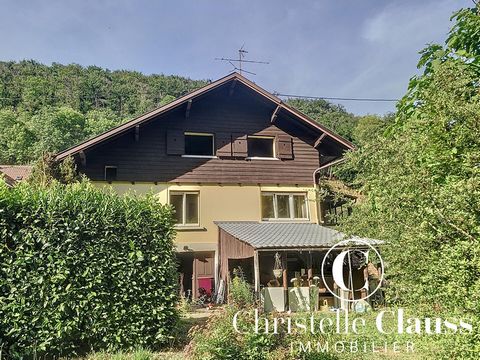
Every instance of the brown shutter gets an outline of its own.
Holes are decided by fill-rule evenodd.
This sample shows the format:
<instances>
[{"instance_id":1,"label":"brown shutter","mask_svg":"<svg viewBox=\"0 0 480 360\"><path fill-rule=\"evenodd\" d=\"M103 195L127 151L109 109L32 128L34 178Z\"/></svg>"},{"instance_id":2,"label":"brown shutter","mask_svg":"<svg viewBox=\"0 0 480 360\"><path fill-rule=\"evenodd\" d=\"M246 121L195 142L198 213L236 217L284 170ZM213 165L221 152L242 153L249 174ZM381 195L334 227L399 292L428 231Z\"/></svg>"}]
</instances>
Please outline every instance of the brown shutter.
<instances>
[{"instance_id":1,"label":"brown shutter","mask_svg":"<svg viewBox=\"0 0 480 360\"><path fill-rule=\"evenodd\" d=\"M233 149L233 155L236 157L247 157L248 153L247 142L247 135L246 135L242 133L233 133L232 135Z\"/></svg>"},{"instance_id":2,"label":"brown shutter","mask_svg":"<svg viewBox=\"0 0 480 360\"><path fill-rule=\"evenodd\" d=\"M293 159L293 146L292 139L290 136L286 135L278 135L276 138L276 154L279 159Z\"/></svg>"},{"instance_id":3,"label":"brown shutter","mask_svg":"<svg viewBox=\"0 0 480 360\"><path fill-rule=\"evenodd\" d=\"M183 155L185 152L185 145L184 132L181 130L168 130L166 135L167 137L166 141L167 145L167 154L170 155Z\"/></svg>"},{"instance_id":4,"label":"brown shutter","mask_svg":"<svg viewBox=\"0 0 480 360\"><path fill-rule=\"evenodd\" d=\"M216 155L219 157L231 157L232 155L232 144L231 137L230 133L217 133L215 134L216 146Z\"/></svg>"}]
</instances>

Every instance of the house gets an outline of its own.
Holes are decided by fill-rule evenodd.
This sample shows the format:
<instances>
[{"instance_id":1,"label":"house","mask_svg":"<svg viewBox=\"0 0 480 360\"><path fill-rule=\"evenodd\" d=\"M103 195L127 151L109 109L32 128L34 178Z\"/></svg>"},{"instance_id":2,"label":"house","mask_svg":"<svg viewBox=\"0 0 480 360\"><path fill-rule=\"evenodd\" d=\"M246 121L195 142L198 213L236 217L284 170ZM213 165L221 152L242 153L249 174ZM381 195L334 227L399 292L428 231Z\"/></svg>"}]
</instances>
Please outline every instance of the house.
<instances>
[{"instance_id":1,"label":"house","mask_svg":"<svg viewBox=\"0 0 480 360\"><path fill-rule=\"evenodd\" d=\"M340 233L322 226L323 221L321 204L317 199L317 175L320 170L339 160L345 152L354 148L353 144L285 103L238 73L232 73L176 100L58 154L57 160L73 157L80 171L98 185L109 184L120 194L133 189L138 193L154 192L161 202L174 205L177 231L176 244L180 266L182 291L197 296L200 288L210 292L225 283L234 266L241 265L258 292L272 280L273 258L280 256L283 263L283 289L289 286L284 282L296 275L313 277L312 263L320 258L311 251L322 251L341 238Z\"/></svg>"},{"instance_id":2,"label":"house","mask_svg":"<svg viewBox=\"0 0 480 360\"><path fill-rule=\"evenodd\" d=\"M7 186L12 187L18 183L25 180L30 176L32 171L32 167L27 165L0 165L0 177L3 176L3 180L6 182Z\"/></svg>"}]
</instances>

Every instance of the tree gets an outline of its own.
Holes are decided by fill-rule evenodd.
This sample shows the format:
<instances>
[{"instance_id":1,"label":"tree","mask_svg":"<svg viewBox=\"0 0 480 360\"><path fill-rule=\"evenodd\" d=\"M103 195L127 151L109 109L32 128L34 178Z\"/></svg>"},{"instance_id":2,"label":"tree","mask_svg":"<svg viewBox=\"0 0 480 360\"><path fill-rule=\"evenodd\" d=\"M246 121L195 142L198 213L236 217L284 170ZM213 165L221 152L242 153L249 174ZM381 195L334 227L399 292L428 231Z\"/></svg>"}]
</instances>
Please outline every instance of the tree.
<instances>
[{"instance_id":1,"label":"tree","mask_svg":"<svg viewBox=\"0 0 480 360\"><path fill-rule=\"evenodd\" d=\"M31 160L31 154L32 147L35 142L34 134L27 128L23 114L20 114L11 109L0 109L0 127L2 130L0 133L0 162L8 164L13 163L24 163Z\"/></svg>"},{"instance_id":2,"label":"tree","mask_svg":"<svg viewBox=\"0 0 480 360\"><path fill-rule=\"evenodd\" d=\"M101 110L92 110L87 113L86 118L86 126L85 131L87 137L92 137L102 133L112 128L121 124L118 118L112 110L108 109Z\"/></svg>"},{"instance_id":3,"label":"tree","mask_svg":"<svg viewBox=\"0 0 480 360\"><path fill-rule=\"evenodd\" d=\"M37 114L31 117L28 126L34 135L36 140L33 149L34 158L38 158L45 152L57 152L72 146L85 138L85 119L83 115L77 111L67 107L62 107L58 108L44 108Z\"/></svg>"},{"instance_id":4,"label":"tree","mask_svg":"<svg viewBox=\"0 0 480 360\"><path fill-rule=\"evenodd\" d=\"M478 220L480 216L480 88L479 82L480 28L479 8L459 10L453 17L455 23L444 46L432 45L422 52L419 66L426 68L422 75L412 78L407 93L401 102L394 122L383 135L365 143L358 152L349 154L346 166L356 172L354 183L365 193L365 201L354 207L353 214L342 226L345 231L384 240L386 244L383 250L388 264L387 274L391 281L391 291L403 305L412 305L418 310L444 309L475 315L480 307L480 228ZM475 346L480 347L477 339Z\"/></svg>"},{"instance_id":5,"label":"tree","mask_svg":"<svg viewBox=\"0 0 480 360\"><path fill-rule=\"evenodd\" d=\"M394 114L389 114L383 117L376 115L369 115L358 117L357 123L353 131L353 139L355 143L361 146L368 143L372 141L382 134L386 129L389 124L394 120Z\"/></svg>"},{"instance_id":6,"label":"tree","mask_svg":"<svg viewBox=\"0 0 480 360\"><path fill-rule=\"evenodd\" d=\"M288 99L287 103L335 132L349 140L354 140L353 132L357 122L357 118L352 114L347 112L341 105L337 105L330 103L324 100Z\"/></svg>"}]
</instances>

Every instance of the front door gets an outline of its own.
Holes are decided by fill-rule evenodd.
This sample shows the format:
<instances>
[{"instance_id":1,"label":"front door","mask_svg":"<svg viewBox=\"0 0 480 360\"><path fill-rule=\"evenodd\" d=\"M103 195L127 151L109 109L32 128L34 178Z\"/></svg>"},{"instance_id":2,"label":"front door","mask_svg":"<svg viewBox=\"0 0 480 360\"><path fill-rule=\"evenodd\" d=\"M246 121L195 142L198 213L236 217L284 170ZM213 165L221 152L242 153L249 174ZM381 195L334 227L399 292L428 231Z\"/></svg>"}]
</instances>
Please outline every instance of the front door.
<instances>
[{"instance_id":1,"label":"front door","mask_svg":"<svg viewBox=\"0 0 480 360\"><path fill-rule=\"evenodd\" d=\"M209 298L214 291L214 279L215 263L214 252L198 252L194 254L193 275L193 292L195 299L200 295L206 294Z\"/></svg>"}]
</instances>

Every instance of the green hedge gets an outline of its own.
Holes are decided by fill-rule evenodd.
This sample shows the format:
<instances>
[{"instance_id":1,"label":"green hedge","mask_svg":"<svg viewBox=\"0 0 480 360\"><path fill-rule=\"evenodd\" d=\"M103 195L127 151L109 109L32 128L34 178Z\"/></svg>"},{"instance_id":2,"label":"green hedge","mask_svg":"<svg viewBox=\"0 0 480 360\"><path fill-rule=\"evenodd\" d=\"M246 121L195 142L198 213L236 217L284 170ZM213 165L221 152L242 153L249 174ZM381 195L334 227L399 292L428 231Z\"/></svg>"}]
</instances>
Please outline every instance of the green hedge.
<instances>
[{"instance_id":1,"label":"green hedge","mask_svg":"<svg viewBox=\"0 0 480 360\"><path fill-rule=\"evenodd\" d=\"M72 354L90 350L130 348L144 346L154 349L162 346L170 338L177 319L175 308L176 298L176 272L173 242L174 233L170 207L161 205L153 196L139 197L129 195L121 197L95 188L87 182L68 186L55 184L47 188L36 188L31 185L22 185L10 190L0 180L0 332L1 352L13 356L50 356Z\"/></svg>"}]
</instances>

